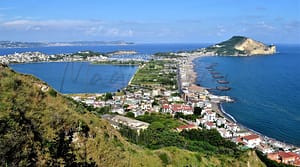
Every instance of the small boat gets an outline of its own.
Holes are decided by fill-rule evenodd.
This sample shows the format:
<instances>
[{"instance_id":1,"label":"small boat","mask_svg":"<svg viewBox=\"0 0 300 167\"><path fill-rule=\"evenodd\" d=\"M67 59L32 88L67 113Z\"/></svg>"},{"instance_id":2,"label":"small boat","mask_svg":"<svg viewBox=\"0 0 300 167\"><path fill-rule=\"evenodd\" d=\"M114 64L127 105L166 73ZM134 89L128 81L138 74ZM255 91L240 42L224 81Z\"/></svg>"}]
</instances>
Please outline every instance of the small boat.
<instances>
[{"instance_id":1,"label":"small boat","mask_svg":"<svg viewBox=\"0 0 300 167\"><path fill-rule=\"evenodd\" d=\"M220 84L229 84L229 81L225 80L218 80L216 81Z\"/></svg>"},{"instance_id":2,"label":"small boat","mask_svg":"<svg viewBox=\"0 0 300 167\"><path fill-rule=\"evenodd\" d=\"M214 74L213 77L214 78L224 78L224 76L218 74Z\"/></svg>"},{"instance_id":3,"label":"small boat","mask_svg":"<svg viewBox=\"0 0 300 167\"><path fill-rule=\"evenodd\" d=\"M213 69L213 66L209 65L211 66L207 66L206 69Z\"/></svg>"},{"instance_id":4,"label":"small boat","mask_svg":"<svg viewBox=\"0 0 300 167\"><path fill-rule=\"evenodd\" d=\"M220 74L220 73L216 71L212 71L209 73L214 74Z\"/></svg>"},{"instance_id":5,"label":"small boat","mask_svg":"<svg viewBox=\"0 0 300 167\"><path fill-rule=\"evenodd\" d=\"M231 89L230 87L224 86L217 86L216 89L222 91L227 91Z\"/></svg>"}]
</instances>

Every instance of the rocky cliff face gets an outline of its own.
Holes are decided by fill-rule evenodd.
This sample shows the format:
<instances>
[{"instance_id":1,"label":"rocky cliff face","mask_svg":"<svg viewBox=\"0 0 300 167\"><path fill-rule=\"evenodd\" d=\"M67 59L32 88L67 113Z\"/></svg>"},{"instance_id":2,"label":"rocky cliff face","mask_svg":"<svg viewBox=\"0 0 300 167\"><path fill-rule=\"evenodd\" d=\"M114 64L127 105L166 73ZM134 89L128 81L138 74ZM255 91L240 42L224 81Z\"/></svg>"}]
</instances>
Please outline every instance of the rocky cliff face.
<instances>
[{"instance_id":1,"label":"rocky cliff face","mask_svg":"<svg viewBox=\"0 0 300 167\"><path fill-rule=\"evenodd\" d=\"M274 45L268 46L262 43L249 38L248 38L241 43L234 46L236 47L233 47L237 50L244 52L248 55L259 55L272 54L276 53L276 47Z\"/></svg>"},{"instance_id":2,"label":"rocky cliff face","mask_svg":"<svg viewBox=\"0 0 300 167\"><path fill-rule=\"evenodd\" d=\"M262 55L267 55L276 53L276 46L272 45L266 45L263 43L246 37L240 36L234 36L228 40L209 47L205 48L205 51L213 53L214 55L227 56L243 56Z\"/></svg>"}]
</instances>

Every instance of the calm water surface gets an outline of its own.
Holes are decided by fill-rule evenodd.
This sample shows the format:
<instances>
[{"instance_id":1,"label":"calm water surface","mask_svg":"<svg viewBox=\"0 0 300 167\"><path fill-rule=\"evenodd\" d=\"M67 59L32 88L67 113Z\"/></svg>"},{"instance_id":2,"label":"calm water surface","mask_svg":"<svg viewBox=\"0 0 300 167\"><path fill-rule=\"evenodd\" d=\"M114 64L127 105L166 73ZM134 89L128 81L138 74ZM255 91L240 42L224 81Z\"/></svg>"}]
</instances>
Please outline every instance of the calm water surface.
<instances>
[{"instance_id":1,"label":"calm water surface","mask_svg":"<svg viewBox=\"0 0 300 167\"><path fill-rule=\"evenodd\" d=\"M279 45L277 49L280 52L271 56L237 57L206 57L195 60L195 68L198 73L197 83L206 87L215 88L218 84L205 67L213 63L217 63L215 70L221 73L230 83L228 84L232 89L227 92L212 91L218 94L229 95L235 99L236 103L223 104L223 108L239 122L244 125L254 130L273 138L300 146L300 45Z\"/></svg>"}]
</instances>

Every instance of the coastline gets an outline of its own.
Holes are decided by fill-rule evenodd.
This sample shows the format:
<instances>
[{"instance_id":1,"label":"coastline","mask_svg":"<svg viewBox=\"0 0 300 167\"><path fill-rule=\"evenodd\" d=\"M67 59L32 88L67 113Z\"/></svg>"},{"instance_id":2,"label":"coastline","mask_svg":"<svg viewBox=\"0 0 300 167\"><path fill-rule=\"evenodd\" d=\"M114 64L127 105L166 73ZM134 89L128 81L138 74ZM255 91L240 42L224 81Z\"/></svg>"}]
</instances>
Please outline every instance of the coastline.
<instances>
[{"instance_id":1,"label":"coastline","mask_svg":"<svg viewBox=\"0 0 300 167\"><path fill-rule=\"evenodd\" d=\"M263 134L245 126L240 123L231 115L224 110L222 106L222 103L213 103L212 106L213 106L213 110L217 112L221 117L225 118L229 122L237 124L240 129L249 133L258 135L261 139L267 143L270 143L276 145L281 145L282 147L300 149L299 146L293 144L287 143L286 143L277 139L269 137ZM200 58L210 56L208 55L199 55L195 56L192 56L187 58L187 64L190 64L191 66L191 76L189 80L192 85L196 86L209 92L207 89L199 84L196 84L197 74L197 73L194 68L195 65L194 60Z\"/></svg>"}]
</instances>

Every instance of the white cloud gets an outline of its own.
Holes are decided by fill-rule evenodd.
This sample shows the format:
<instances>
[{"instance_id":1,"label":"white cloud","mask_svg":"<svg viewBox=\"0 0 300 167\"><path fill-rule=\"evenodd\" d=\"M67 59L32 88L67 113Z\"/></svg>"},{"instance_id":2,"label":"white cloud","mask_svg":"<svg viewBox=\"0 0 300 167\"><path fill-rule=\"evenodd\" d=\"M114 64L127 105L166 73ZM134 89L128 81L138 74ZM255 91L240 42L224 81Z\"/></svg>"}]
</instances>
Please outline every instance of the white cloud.
<instances>
[{"instance_id":1,"label":"white cloud","mask_svg":"<svg viewBox=\"0 0 300 167\"><path fill-rule=\"evenodd\" d=\"M11 10L15 8L9 7L0 7L0 11Z\"/></svg>"},{"instance_id":2,"label":"white cloud","mask_svg":"<svg viewBox=\"0 0 300 167\"><path fill-rule=\"evenodd\" d=\"M259 29L260 28L268 30L273 30L276 28L272 26L273 25L268 24L263 21L259 21L261 22L256 23L256 25Z\"/></svg>"},{"instance_id":3,"label":"white cloud","mask_svg":"<svg viewBox=\"0 0 300 167\"><path fill-rule=\"evenodd\" d=\"M0 29L10 30L27 33L32 32L30 33L39 32L48 32L44 34L46 35L50 32L59 34L63 33L68 34L77 34L78 37L84 37L82 36L91 37L107 37L116 38L131 37L135 34L132 28L121 25L118 23L105 22L100 20L37 20L19 19L17 20L8 21L0 23Z\"/></svg>"}]
</instances>

